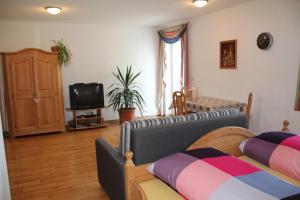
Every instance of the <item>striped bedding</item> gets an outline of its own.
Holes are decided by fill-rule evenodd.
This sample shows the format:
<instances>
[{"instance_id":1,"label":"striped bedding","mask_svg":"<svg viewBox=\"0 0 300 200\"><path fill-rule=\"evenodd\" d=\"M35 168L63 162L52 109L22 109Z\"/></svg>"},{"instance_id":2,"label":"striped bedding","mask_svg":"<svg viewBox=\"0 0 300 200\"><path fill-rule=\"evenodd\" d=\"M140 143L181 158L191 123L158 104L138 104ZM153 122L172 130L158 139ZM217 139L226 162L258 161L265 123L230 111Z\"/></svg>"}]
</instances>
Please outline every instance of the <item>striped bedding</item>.
<instances>
[{"instance_id":1,"label":"striped bedding","mask_svg":"<svg viewBox=\"0 0 300 200\"><path fill-rule=\"evenodd\" d=\"M295 179L300 180L300 136L290 133L279 131L275 132L266 132L246 140L241 143L240 148L243 153L255 160L267 166Z\"/></svg>"},{"instance_id":2,"label":"striped bedding","mask_svg":"<svg viewBox=\"0 0 300 200\"><path fill-rule=\"evenodd\" d=\"M212 148L202 148L198 149L174 154L159 160L149 167L149 171L168 184L186 199L193 200L265 200L300 200L300 188L293 186L258 168L239 159Z\"/></svg>"},{"instance_id":3,"label":"striped bedding","mask_svg":"<svg viewBox=\"0 0 300 200\"><path fill-rule=\"evenodd\" d=\"M124 155L126 154L124 153L130 150L130 130L133 128L139 128L151 126L155 126L171 124L183 122L187 121L191 121L209 119L213 119L227 116L236 115L240 114L240 109L234 108L231 108L227 109L222 109L213 111L205 112L199 112L186 115L177 116L173 116L159 117L150 119L146 119L127 121L122 124L121 126L119 151Z\"/></svg>"}]
</instances>

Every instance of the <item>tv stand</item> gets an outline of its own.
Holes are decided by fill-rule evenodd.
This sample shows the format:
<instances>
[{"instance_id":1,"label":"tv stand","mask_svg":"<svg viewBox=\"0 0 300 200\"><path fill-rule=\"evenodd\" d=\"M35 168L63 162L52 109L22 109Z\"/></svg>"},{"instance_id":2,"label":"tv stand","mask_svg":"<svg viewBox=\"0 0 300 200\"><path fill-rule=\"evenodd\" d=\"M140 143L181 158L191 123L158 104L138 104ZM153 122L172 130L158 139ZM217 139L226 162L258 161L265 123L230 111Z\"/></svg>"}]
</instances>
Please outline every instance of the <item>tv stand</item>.
<instances>
[{"instance_id":1,"label":"tv stand","mask_svg":"<svg viewBox=\"0 0 300 200\"><path fill-rule=\"evenodd\" d=\"M87 109L76 109L66 108L66 111L74 113L73 114L73 120L68 121L67 125L67 129L68 131L81 130L98 128L105 127L104 123L103 122L104 120L101 113L101 108ZM81 113L85 113L79 115L80 111ZM87 112L91 112L89 113L87 115ZM93 112L96 111L95 113Z\"/></svg>"}]
</instances>

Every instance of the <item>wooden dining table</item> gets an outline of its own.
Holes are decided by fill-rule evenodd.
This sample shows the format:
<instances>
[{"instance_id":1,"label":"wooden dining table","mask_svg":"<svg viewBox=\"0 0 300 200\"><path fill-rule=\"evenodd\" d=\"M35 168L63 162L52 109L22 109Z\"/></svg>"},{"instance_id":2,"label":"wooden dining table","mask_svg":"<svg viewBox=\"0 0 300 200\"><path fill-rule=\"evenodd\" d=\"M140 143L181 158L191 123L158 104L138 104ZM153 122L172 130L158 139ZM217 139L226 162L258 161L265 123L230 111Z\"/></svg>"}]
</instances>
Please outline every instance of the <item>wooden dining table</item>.
<instances>
[{"instance_id":1,"label":"wooden dining table","mask_svg":"<svg viewBox=\"0 0 300 200\"><path fill-rule=\"evenodd\" d=\"M218 110L218 109L227 108L236 108L240 109L241 112L244 111L247 105L246 103L230 100L212 97L210 97L201 96L193 99L187 99L186 102L187 110L190 112L209 111Z\"/></svg>"}]
</instances>

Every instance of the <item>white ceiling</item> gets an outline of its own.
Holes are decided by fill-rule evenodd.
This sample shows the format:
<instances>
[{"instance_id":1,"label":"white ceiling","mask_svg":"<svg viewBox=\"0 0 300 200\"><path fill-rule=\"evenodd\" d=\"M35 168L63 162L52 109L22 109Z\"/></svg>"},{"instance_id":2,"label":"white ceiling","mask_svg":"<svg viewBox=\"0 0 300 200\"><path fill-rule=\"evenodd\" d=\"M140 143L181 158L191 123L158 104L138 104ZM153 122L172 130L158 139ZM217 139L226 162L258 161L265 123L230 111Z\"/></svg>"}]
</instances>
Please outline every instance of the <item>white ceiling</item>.
<instances>
[{"instance_id":1,"label":"white ceiling","mask_svg":"<svg viewBox=\"0 0 300 200\"><path fill-rule=\"evenodd\" d=\"M108 23L119 23L131 25L136 25L157 26L182 20L189 19L193 17L228 8L247 2L252 0L209 0L209 4L203 8L198 8L194 7L191 0L0 0L0 20L40 21L55 22L86 23L90 23L90 24L107 22ZM58 6L62 8L62 13L55 16L51 16L45 12L44 6Z\"/></svg>"}]
</instances>

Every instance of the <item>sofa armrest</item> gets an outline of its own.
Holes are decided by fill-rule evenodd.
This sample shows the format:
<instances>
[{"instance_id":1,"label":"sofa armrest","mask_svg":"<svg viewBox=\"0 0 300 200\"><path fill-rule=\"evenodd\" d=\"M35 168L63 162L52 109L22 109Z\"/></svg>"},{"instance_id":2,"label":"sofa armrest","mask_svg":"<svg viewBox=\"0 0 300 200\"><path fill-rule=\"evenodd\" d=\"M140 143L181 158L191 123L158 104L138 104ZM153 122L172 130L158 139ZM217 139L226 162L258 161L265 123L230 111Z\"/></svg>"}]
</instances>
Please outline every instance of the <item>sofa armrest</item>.
<instances>
[{"instance_id":1,"label":"sofa armrest","mask_svg":"<svg viewBox=\"0 0 300 200\"><path fill-rule=\"evenodd\" d=\"M124 169L125 159L122 154L104 140L102 139L96 139L95 144L96 142L96 153L97 165L98 179L100 183L109 196L113 200L125 200L125 188Z\"/></svg>"}]
</instances>

